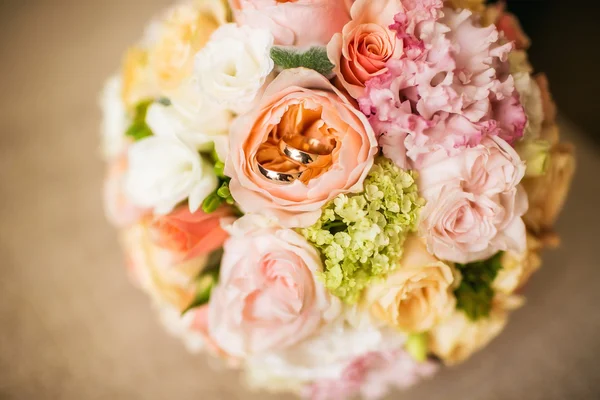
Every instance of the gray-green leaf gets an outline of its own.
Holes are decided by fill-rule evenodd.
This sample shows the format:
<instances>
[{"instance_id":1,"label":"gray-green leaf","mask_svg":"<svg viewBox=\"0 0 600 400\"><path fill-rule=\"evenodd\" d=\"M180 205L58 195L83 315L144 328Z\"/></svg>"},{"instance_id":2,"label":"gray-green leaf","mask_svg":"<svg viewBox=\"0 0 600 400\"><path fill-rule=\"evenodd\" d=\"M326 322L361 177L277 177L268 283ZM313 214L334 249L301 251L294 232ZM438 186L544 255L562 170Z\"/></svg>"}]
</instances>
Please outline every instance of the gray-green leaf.
<instances>
[{"instance_id":1,"label":"gray-green leaf","mask_svg":"<svg viewBox=\"0 0 600 400\"><path fill-rule=\"evenodd\" d=\"M301 52L290 48L280 47L272 47L270 54L275 64L283 69L297 68L302 67L312 69L323 75L329 75L331 72L334 66L328 58L326 48L315 46L304 52Z\"/></svg>"}]
</instances>

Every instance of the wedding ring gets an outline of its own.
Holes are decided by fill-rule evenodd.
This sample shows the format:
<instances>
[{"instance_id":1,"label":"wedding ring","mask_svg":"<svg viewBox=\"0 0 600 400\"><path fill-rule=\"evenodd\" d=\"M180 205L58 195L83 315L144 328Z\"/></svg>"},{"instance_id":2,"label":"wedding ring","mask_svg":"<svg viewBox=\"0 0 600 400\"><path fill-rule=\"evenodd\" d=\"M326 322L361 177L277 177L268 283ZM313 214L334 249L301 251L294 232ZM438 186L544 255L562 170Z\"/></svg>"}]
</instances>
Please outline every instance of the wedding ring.
<instances>
[{"instance_id":1,"label":"wedding ring","mask_svg":"<svg viewBox=\"0 0 600 400\"><path fill-rule=\"evenodd\" d=\"M304 171L302 171L295 173L285 173L271 170L263 166L256 160L256 165L259 171L266 179L279 183L283 183L288 184L293 182L300 178Z\"/></svg>"},{"instance_id":2,"label":"wedding ring","mask_svg":"<svg viewBox=\"0 0 600 400\"><path fill-rule=\"evenodd\" d=\"M289 159L304 165L310 165L316 163L320 158L330 156L334 147L332 144L328 145L315 138L308 138L300 136L295 136L289 139L282 138L280 142L280 151Z\"/></svg>"}]
</instances>

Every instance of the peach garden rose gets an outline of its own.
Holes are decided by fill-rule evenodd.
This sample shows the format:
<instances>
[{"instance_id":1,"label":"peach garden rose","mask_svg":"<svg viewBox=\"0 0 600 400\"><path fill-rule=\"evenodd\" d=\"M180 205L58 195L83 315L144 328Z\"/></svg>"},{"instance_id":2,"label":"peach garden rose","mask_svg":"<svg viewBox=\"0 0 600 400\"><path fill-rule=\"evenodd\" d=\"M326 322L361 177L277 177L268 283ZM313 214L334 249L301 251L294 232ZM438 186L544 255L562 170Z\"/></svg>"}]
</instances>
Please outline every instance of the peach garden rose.
<instances>
[{"instance_id":1,"label":"peach garden rose","mask_svg":"<svg viewBox=\"0 0 600 400\"><path fill-rule=\"evenodd\" d=\"M232 178L230 188L233 197L245 213L259 213L276 218L284 227L307 227L317 221L325 204L341 193L356 193L362 191L364 179L371 169L378 148L375 135L365 116L338 90L323 76L312 70L297 68L283 71L268 87L253 110L237 119L232 126L230 134L230 155L226 164L225 173ZM297 165L282 159L278 150L279 142L283 135L310 137L330 141L334 146L329 161L310 168L297 180L289 184L283 184L266 179L258 169L257 163L279 172L298 172Z\"/></svg>"}]
</instances>

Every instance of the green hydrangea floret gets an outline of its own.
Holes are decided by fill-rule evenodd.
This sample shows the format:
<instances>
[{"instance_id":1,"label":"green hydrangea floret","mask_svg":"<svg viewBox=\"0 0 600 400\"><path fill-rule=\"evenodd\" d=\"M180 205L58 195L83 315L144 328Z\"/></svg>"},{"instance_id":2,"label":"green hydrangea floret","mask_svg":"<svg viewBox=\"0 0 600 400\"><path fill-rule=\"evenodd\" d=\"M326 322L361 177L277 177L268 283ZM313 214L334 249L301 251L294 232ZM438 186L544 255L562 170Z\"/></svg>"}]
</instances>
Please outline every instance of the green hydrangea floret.
<instances>
[{"instance_id":1,"label":"green hydrangea floret","mask_svg":"<svg viewBox=\"0 0 600 400\"><path fill-rule=\"evenodd\" d=\"M419 212L425 202L418 194L415 172L402 170L387 158L378 158L364 183L364 190L361 194L339 195L324 208L321 218L313 226L302 230L303 235L320 251L324 262L324 270L320 276L329 290L348 304L353 304L357 302L363 289L369 285L383 278L398 267L402 253L404 241L409 233L416 230Z\"/></svg>"}]
</instances>

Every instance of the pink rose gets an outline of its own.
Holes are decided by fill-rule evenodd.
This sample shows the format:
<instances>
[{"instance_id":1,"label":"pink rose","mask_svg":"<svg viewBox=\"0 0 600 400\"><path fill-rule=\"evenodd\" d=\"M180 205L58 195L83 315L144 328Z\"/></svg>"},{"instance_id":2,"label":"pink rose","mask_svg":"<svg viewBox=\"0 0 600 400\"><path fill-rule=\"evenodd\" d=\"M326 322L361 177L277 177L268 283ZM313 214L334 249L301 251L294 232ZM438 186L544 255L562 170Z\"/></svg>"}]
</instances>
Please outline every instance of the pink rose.
<instances>
[{"instance_id":1,"label":"pink rose","mask_svg":"<svg viewBox=\"0 0 600 400\"><path fill-rule=\"evenodd\" d=\"M157 245L178 255L183 261L209 254L221 247L228 236L227 232L221 228L221 221L233 220L231 208L222 207L212 213L207 214L200 210L192 214L187 206L182 206L171 213L154 219L151 224L151 231L154 241Z\"/></svg>"},{"instance_id":2,"label":"pink rose","mask_svg":"<svg viewBox=\"0 0 600 400\"><path fill-rule=\"evenodd\" d=\"M349 19L349 0L229 0L236 20L241 25L247 25L257 28L269 29L275 38L275 43L279 45L292 46L325 45L335 33L341 31L343 26Z\"/></svg>"},{"instance_id":3,"label":"pink rose","mask_svg":"<svg viewBox=\"0 0 600 400\"><path fill-rule=\"evenodd\" d=\"M253 110L237 119L231 127L230 154L226 163L225 173L232 178L230 189L233 196L246 213L260 213L274 217L285 227L306 227L314 223L319 217L323 206L341 193L355 193L363 191L363 181L371 168L378 149L375 135L365 116L324 77L313 70L298 68L284 71L267 87L266 91ZM258 169L255 161L260 161L264 167L281 172L297 172L298 165L283 158L279 150L279 142L284 131L287 135L317 138L331 144L333 150L326 162L310 167L298 180L288 184L276 183L265 178Z\"/></svg>"},{"instance_id":4,"label":"pink rose","mask_svg":"<svg viewBox=\"0 0 600 400\"><path fill-rule=\"evenodd\" d=\"M332 320L339 314L339 299L331 297L316 275L323 268L319 254L303 237L291 230L272 226L262 217L255 215L247 215L235 222L231 229L232 236L224 246L225 251L221 266L219 284L213 289L209 305L209 333L216 344L231 356L243 358L258 353L289 347L313 334L322 324Z\"/></svg>"},{"instance_id":5,"label":"pink rose","mask_svg":"<svg viewBox=\"0 0 600 400\"><path fill-rule=\"evenodd\" d=\"M483 140L481 144L450 157L442 150L424 157L423 167L420 171L420 180L419 187L428 203L422 215L421 231L427 239L429 251L441 259L465 263L488 258L497 252L509 250L520 252L525 251L526 237L525 226L521 217L528 209L527 196L519 184L525 174L525 165L511 146L499 137L488 137Z\"/></svg>"},{"instance_id":6,"label":"pink rose","mask_svg":"<svg viewBox=\"0 0 600 400\"><path fill-rule=\"evenodd\" d=\"M357 98L363 95L366 81L387 71L386 62L393 58L400 58L403 54L403 41L388 27L394 22L394 16L403 10L402 4L396 0L373 1L369 0L358 0L351 6L351 21L346 24L341 33L336 33L327 46L328 56L335 66L334 71L342 84L352 97Z\"/></svg>"},{"instance_id":7,"label":"pink rose","mask_svg":"<svg viewBox=\"0 0 600 400\"><path fill-rule=\"evenodd\" d=\"M423 378L433 375L438 370L438 365L432 362L419 363L412 359L410 355L402 351L389 351L387 352L372 352L357 358L348 365L339 380L326 380L318 382L310 386L305 390L304 397L313 400L340 400L353 398L360 394L364 399L380 399L387 395L391 388L405 389L416 384Z\"/></svg>"},{"instance_id":8,"label":"pink rose","mask_svg":"<svg viewBox=\"0 0 600 400\"><path fill-rule=\"evenodd\" d=\"M125 173L127 169L127 156L119 157L109 165L107 176L104 183L104 204L106 216L110 223L119 228L126 227L134 224L140 220L147 212L147 210L142 209L132 204L125 195L123 187L123 181Z\"/></svg>"}]
</instances>

